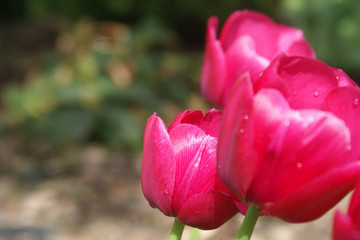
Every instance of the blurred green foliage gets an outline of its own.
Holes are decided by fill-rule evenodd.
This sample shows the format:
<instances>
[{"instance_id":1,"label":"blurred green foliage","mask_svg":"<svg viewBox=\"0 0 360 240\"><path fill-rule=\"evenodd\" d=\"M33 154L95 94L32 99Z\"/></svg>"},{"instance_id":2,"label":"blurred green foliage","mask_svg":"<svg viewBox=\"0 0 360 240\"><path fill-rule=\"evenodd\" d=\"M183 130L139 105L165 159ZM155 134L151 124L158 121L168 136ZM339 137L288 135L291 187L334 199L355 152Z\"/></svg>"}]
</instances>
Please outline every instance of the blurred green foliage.
<instances>
[{"instance_id":1,"label":"blurred green foliage","mask_svg":"<svg viewBox=\"0 0 360 240\"><path fill-rule=\"evenodd\" d=\"M56 44L49 63L45 64L45 68L31 74L23 84L11 84L4 88L2 92L4 108L2 112L3 123L10 129L24 131L32 136L44 136L57 142L69 142L97 141L128 151L138 151L141 146L142 135L146 120L150 114L155 111L165 116L174 117L167 112L167 106L185 106L190 95L197 86L197 76L201 63L201 57L199 53L192 53L180 54L176 51L176 36L173 32L166 30L154 21L146 21L131 29L122 24L114 22L95 22L85 18L74 23L64 24L56 40Z\"/></svg>"},{"instance_id":2,"label":"blurred green foliage","mask_svg":"<svg viewBox=\"0 0 360 240\"><path fill-rule=\"evenodd\" d=\"M140 151L144 126L149 115L156 111L169 125L174 115L187 108L209 107L199 95L199 79L204 43L205 28L208 17L212 15L218 16L222 24L234 10L246 8L263 12L279 22L301 28L314 48L318 58L335 67L343 68L354 80L360 79L360 30L360 1L354 0L163 0L139 0L79 1L15 0L4 2L1 10L0 49L3 53L0 57L0 74L2 89L2 105L0 119L0 130L5 133L16 131L27 134L31 137L41 136L56 142L82 143L89 141L96 141L131 152ZM16 24L24 25L20 35L16 30ZM42 22L41 26L35 24L37 21Z\"/></svg>"},{"instance_id":3,"label":"blurred green foliage","mask_svg":"<svg viewBox=\"0 0 360 240\"><path fill-rule=\"evenodd\" d=\"M344 69L353 79L359 82L360 78L360 1L354 0L283 0L280 10L288 19L291 19L292 24L302 29L315 50L318 58L333 66Z\"/></svg>"}]
</instances>

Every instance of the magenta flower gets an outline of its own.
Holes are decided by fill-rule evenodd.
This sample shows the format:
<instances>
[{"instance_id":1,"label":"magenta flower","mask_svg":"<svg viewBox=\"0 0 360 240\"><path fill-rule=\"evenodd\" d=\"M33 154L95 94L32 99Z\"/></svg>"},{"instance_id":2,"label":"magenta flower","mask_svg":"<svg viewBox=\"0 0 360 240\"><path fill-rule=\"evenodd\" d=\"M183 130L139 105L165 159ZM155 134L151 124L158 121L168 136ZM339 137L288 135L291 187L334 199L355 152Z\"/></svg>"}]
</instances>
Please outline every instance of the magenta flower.
<instances>
[{"instance_id":1,"label":"magenta flower","mask_svg":"<svg viewBox=\"0 0 360 240\"><path fill-rule=\"evenodd\" d=\"M277 24L267 16L257 12L246 10L234 12L227 20L222 29L219 41L217 38L218 18L212 17L208 20L206 40L206 45L201 80L201 90L205 97L212 103L219 107L223 107L227 96L233 84L244 72L249 71L251 79L255 80L259 75L279 53L286 53L290 55L300 55L314 57L314 53L311 47L305 39L301 30L284 25Z\"/></svg>"},{"instance_id":2,"label":"magenta flower","mask_svg":"<svg viewBox=\"0 0 360 240\"><path fill-rule=\"evenodd\" d=\"M278 217L290 222L304 222L318 218L331 208L351 190L360 176L360 142L359 138L360 130L357 125L360 121L360 107L357 102L360 97L360 90L346 74L312 58L280 56L266 69L261 77L255 81L254 87L248 73L244 74L233 87L225 107L219 134L218 153L218 165L220 177L229 189L244 202L254 204L262 214Z\"/></svg>"},{"instance_id":3,"label":"magenta flower","mask_svg":"<svg viewBox=\"0 0 360 240\"><path fill-rule=\"evenodd\" d=\"M347 214L343 214L341 211L337 210L335 213L333 225L333 240L360 240L360 184L358 184L351 198L351 199Z\"/></svg>"},{"instance_id":4,"label":"magenta flower","mask_svg":"<svg viewBox=\"0 0 360 240\"><path fill-rule=\"evenodd\" d=\"M159 209L166 215L175 217L184 224L203 229L213 229L220 226L238 212L235 202L235 198L221 181L217 172L216 157L217 136L222 112L213 109L207 112L204 117L200 111L185 111L179 114L167 130L161 119L154 114L149 118L145 129L142 170L142 186L143 192L150 205ZM240 207L245 205L238 202Z\"/></svg>"}]
</instances>

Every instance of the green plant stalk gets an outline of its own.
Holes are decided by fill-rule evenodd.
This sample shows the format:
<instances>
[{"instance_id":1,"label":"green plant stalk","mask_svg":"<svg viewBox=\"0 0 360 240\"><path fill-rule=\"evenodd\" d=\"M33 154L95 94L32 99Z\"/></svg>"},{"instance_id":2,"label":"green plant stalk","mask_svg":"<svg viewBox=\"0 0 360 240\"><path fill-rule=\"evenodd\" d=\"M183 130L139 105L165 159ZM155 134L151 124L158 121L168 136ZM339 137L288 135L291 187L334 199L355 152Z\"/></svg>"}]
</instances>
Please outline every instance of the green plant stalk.
<instances>
[{"instance_id":1,"label":"green plant stalk","mask_svg":"<svg viewBox=\"0 0 360 240\"><path fill-rule=\"evenodd\" d=\"M191 228L191 233L190 240L199 240L199 229L195 228Z\"/></svg>"},{"instance_id":2,"label":"green plant stalk","mask_svg":"<svg viewBox=\"0 0 360 240\"><path fill-rule=\"evenodd\" d=\"M249 205L249 207L246 214L243 222L239 230L236 240L248 240L250 239L256 223L260 214L260 213L256 207L254 206L256 205Z\"/></svg>"},{"instance_id":3,"label":"green plant stalk","mask_svg":"<svg viewBox=\"0 0 360 240\"><path fill-rule=\"evenodd\" d=\"M180 240L182 236L184 228L184 224L180 222L175 218L172 228L171 233L169 239L170 240Z\"/></svg>"}]
</instances>

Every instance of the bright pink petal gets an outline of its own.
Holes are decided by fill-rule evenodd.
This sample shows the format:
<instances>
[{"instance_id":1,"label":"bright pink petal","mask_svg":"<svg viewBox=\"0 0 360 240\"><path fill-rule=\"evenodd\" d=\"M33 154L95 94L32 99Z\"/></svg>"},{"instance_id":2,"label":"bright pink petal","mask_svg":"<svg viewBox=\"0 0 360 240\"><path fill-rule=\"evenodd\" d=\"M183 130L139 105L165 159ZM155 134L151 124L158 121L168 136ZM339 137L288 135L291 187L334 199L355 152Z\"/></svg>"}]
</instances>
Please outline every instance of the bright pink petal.
<instances>
[{"instance_id":1,"label":"bright pink petal","mask_svg":"<svg viewBox=\"0 0 360 240\"><path fill-rule=\"evenodd\" d=\"M178 220L190 226L206 230L210 229L214 229L219 227L237 213L238 211L235 205L231 196L219 191L209 191L197 194L191 197L181 208L178 214Z\"/></svg>"},{"instance_id":2,"label":"bright pink petal","mask_svg":"<svg viewBox=\"0 0 360 240\"><path fill-rule=\"evenodd\" d=\"M256 92L262 88L275 88L282 92L282 93L287 99L291 107L295 109L312 108L320 108L327 95L338 86L338 81L334 72L331 67L320 61L311 58L296 56L288 56L282 55L272 62L268 68L264 71L262 76L256 81L254 87Z\"/></svg>"},{"instance_id":3,"label":"bright pink petal","mask_svg":"<svg viewBox=\"0 0 360 240\"><path fill-rule=\"evenodd\" d=\"M218 170L221 178L227 187L238 197L243 200L252 181L257 164L256 154L251 147L253 140L252 130L249 124L251 116L250 114L252 109L253 93L251 81L248 74L244 74L235 84L231 91L223 113L223 117L221 123L218 141Z\"/></svg>"},{"instance_id":4,"label":"bright pink petal","mask_svg":"<svg viewBox=\"0 0 360 240\"><path fill-rule=\"evenodd\" d=\"M223 96L225 89L226 66L225 57L224 53L219 41L216 38L216 33L218 25L218 20L216 17L212 17L208 20L206 42L206 46L204 58L201 77L201 90L205 97L212 103L219 106L223 103Z\"/></svg>"},{"instance_id":5,"label":"bright pink petal","mask_svg":"<svg viewBox=\"0 0 360 240\"><path fill-rule=\"evenodd\" d=\"M272 19L263 14L257 12L246 10L234 12L228 19L225 24L220 35L220 40L224 49L227 50L236 40L238 38L246 35L252 38L256 46L256 52L260 55L269 60L271 60L283 51L292 55L302 55L312 57L314 57L314 52L304 37L301 30L287 26L275 23Z\"/></svg>"},{"instance_id":6,"label":"bright pink petal","mask_svg":"<svg viewBox=\"0 0 360 240\"><path fill-rule=\"evenodd\" d=\"M154 113L148 120L145 130L143 152L142 171L141 182L144 195L149 202L151 206L156 207L162 211L165 215L172 216L171 207L171 198L174 190L176 166L173 147L171 142L165 125L161 119Z\"/></svg>"},{"instance_id":7,"label":"bright pink petal","mask_svg":"<svg viewBox=\"0 0 360 240\"><path fill-rule=\"evenodd\" d=\"M321 175L348 162L350 138L349 130L343 121L339 119L332 114L318 110L303 110L299 111L291 110L280 92L273 89L261 89L254 98L254 104L251 121L253 122L254 136L255 141L251 147L256 150L258 157L261 161L257 172L248 195L248 201L252 201L261 206L267 203L276 202L297 190L307 183Z\"/></svg>"},{"instance_id":8,"label":"bright pink petal","mask_svg":"<svg viewBox=\"0 0 360 240\"><path fill-rule=\"evenodd\" d=\"M183 117L181 121L181 123L186 123L191 124L197 126L201 129L207 134L213 137L217 137L218 135L219 128L222 115L222 111L211 109L203 116L202 112L198 110L196 111L190 112Z\"/></svg>"},{"instance_id":9,"label":"bright pink petal","mask_svg":"<svg viewBox=\"0 0 360 240\"><path fill-rule=\"evenodd\" d=\"M298 29L283 25L278 25L277 30L279 33L278 48L277 53L279 53L283 52L288 54L289 55L298 55L305 56L313 58L315 58L315 54L312 48L305 38L302 31ZM274 54L274 58L277 55L279 54Z\"/></svg>"},{"instance_id":10,"label":"bright pink petal","mask_svg":"<svg viewBox=\"0 0 360 240\"><path fill-rule=\"evenodd\" d=\"M233 42L239 37L245 35L249 35L258 39L260 37L255 37L266 31L268 31L267 27L274 22L267 16L257 12L246 10L242 11L236 11L229 16L224 25L221 32L220 36L220 40L222 45L224 49L228 49ZM271 43L268 44L271 46ZM261 39L264 40L265 38Z\"/></svg>"},{"instance_id":11,"label":"bright pink petal","mask_svg":"<svg viewBox=\"0 0 360 240\"><path fill-rule=\"evenodd\" d=\"M256 51L256 46L250 36L246 35L236 39L230 47L226 51L227 74L226 89L230 90L235 80L237 80L244 72L249 71L252 81L258 78L260 72L264 70L269 64L269 60L259 55ZM227 95L228 93L224 94Z\"/></svg>"},{"instance_id":12,"label":"bright pink petal","mask_svg":"<svg viewBox=\"0 0 360 240\"><path fill-rule=\"evenodd\" d=\"M329 111L333 113L340 118L343 119L349 128L351 133L351 154L353 159L360 159L360 130L359 126L360 120L360 89L356 87L340 87L335 90L328 95L323 106L323 110Z\"/></svg>"},{"instance_id":13,"label":"bright pink petal","mask_svg":"<svg viewBox=\"0 0 360 240\"><path fill-rule=\"evenodd\" d=\"M350 191L354 188L360 176L360 162L353 162L341 167L333 169L327 173L321 175L313 181L306 183L296 191L273 203L268 203L263 205L262 212L266 214L279 217L286 221L293 222L304 222L313 220L321 216L343 198Z\"/></svg>"},{"instance_id":14,"label":"bright pink petal","mask_svg":"<svg viewBox=\"0 0 360 240\"><path fill-rule=\"evenodd\" d=\"M360 232L358 228L357 230L352 220L349 216L342 213L338 210L335 213L333 226L332 239L335 240L360 240Z\"/></svg>"},{"instance_id":15,"label":"bright pink petal","mask_svg":"<svg viewBox=\"0 0 360 240\"><path fill-rule=\"evenodd\" d=\"M357 87L357 85L343 70L336 68L332 68L335 74L337 79L338 79L338 83L340 87L346 86L353 87Z\"/></svg>"},{"instance_id":16,"label":"bright pink petal","mask_svg":"<svg viewBox=\"0 0 360 240\"><path fill-rule=\"evenodd\" d=\"M199 127L204 130L204 132L211 136L218 138L219 129L222 117L223 112L218 110L212 109L205 114L204 118L204 122L202 126Z\"/></svg>"},{"instance_id":17,"label":"bright pink petal","mask_svg":"<svg viewBox=\"0 0 360 240\"><path fill-rule=\"evenodd\" d=\"M277 52L278 40L278 36L277 27L273 20L265 15L253 11L246 10L242 11L237 11L233 13L225 23L220 35L220 40L222 45L225 50L229 49L232 44L240 37L246 35L250 36L253 40L256 46L256 51L262 56L270 60L272 59Z\"/></svg>"},{"instance_id":18,"label":"bright pink petal","mask_svg":"<svg viewBox=\"0 0 360 240\"><path fill-rule=\"evenodd\" d=\"M177 166L176 179L176 183L173 198L172 206L175 212L193 195L206 191L216 189L217 185L217 181L221 183L220 179L217 177L216 164L216 148L217 140L211 136L207 135L199 128L193 125L185 124L181 124L174 128L170 133L170 138L174 146L175 156ZM226 189L223 185L222 189Z\"/></svg>"},{"instance_id":19,"label":"bright pink petal","mask_svg":"<svg viewBox=\"0 0 360 240\"><path fill-rule=\"evenodd\" d=\"M168 128L168 132L170 131L176 126L180 124L181 124L181 122L184 116L191 112L190 110L186 110L178 114Z\"/></svg>"}]
</instances>

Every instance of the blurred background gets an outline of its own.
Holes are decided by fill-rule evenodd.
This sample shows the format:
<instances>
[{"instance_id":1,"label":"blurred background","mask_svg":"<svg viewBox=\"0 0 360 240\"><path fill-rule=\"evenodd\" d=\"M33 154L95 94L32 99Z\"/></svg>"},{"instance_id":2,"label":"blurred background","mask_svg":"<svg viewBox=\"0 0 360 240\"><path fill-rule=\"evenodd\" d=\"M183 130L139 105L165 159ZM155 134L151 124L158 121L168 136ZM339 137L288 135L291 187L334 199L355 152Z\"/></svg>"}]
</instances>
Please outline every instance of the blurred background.
<instances>
[{"instance_id":1,"label":"blurred background","mask_svg":"<svg viewBox=\"0 0 360 240\"><path fill-rule=\"evenodd\" d=\"M360 1L354 0L134 0L110 0L106 1L68 0L57 1L37 0L4 0L0 10L0 239L44 240L89 239L167 239L173 221L148 205L142 194L140 184L142 137L147 118L155 111L163 118L166 124L170 124L175 115L186 109L201 109L205 111L211 107L199 94L199 82L204 44L206 20L213 15L218 16L222 24L234 10L246 8L262 12L279 22L301 28L315 50L317 57L332 66L344 69L353 80L360 81ZM331 214L313 223L292 225L276 220L264 218L258 224L254 239L303 239L305 231L312 232L313 239L330 239ZM218 231L201 232L203 239L234 239L241 217L237 216ZM185 239L190 235L185 231Z\"/></svg>"}]
</instances>

